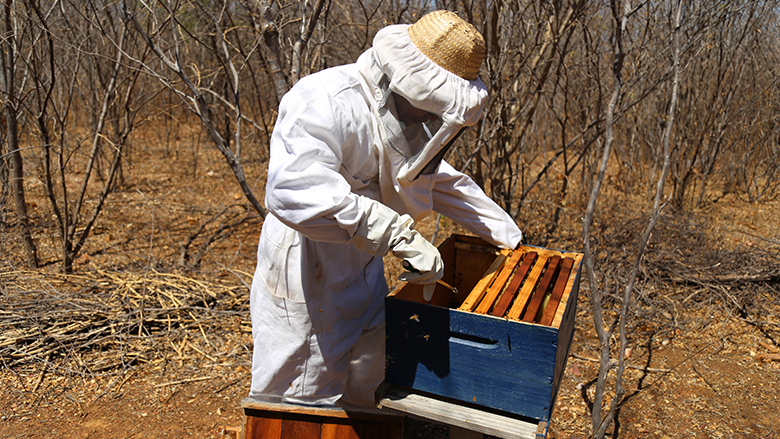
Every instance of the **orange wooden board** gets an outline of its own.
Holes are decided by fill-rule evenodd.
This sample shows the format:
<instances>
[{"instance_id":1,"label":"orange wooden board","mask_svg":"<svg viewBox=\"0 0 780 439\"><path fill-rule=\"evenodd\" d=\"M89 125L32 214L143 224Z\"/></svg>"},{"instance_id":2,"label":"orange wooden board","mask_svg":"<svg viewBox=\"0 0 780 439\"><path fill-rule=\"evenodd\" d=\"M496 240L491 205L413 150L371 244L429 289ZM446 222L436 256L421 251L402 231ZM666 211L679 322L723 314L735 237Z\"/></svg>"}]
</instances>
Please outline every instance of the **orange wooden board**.
<instances>
[{"instance_id":1,"label":"orange wooden board","mask_svg":"<svg viewBox=\"0 0 780 439\"><path fill-rule=\"evenodd\" d=\"M511 304L528 272L531 268L539 254L535 252L529 252L524 256L521 264L516 273L512 278L506 290L498 300L493 310L492 315L499 317L503 317Z\"/></svg>"},{"instance_id":2,"label":"orange wooden board","mask_svg":"<svg viewBox=\"0 0 780 439\"><path fill-rule=\"evenodd\" d=\"M568 302L571 293L575 282L577 278L576 274L578 271L584 255L579 253L570 253L566 252L561 256L566 257L570 257L574 258L574 262L572 270L562 296L560 302L564 304ZM566 306L558 306L555 316L550 326L558 328L561 324L566 308Z\"/></svg>"},{"instance_id":3,"label":"orange wooden board","mask_svg":"<svg viewBox=\"0 0 780 439\"><path fill-rule=\"evenodd\" d=\"M281 439L320 439L321 423L316 421L301 419L291 419L285 418L283 422Z\"/></svg>"},{"instance_id":4,"label":"orange wooden board","mask_svg":"<svg viewBox=\"0 0 780 439\"><path fill-rule=\"evenodd\" d=\"M570 275L572 271L572 267L574 263L574 259L566 256L562 261L559 275L550 297L550 299L544 309L543 314L539 322L542 325L549 326L552 322L556 314L561 298L564 293Z\"/></svg>"},{"instance_id":5,"label":"orange wooden board","mask_svg":"<svg viewBox=\"0 0 780 439\"><path fill-rule=\"evenodd\" d=\"M488 269L485 274L458 309L464 311L473 312L496 277L500 273L508 256L502 252Z\"/></svg>"},{"instance_id":6,"label":"orange wooden board","mask_svg":"<svg viewBox=\"0 0 780 439\"><path fill-rule=\"evenodd\" d=\"M550 258L542 280L538 285L523 315L522 320L526 322L533 322L545 296L554 278L558 271L558 265L561 259L559 255L555 255Z\"/></svg>"},{"instance_id":7,"label":"orange wooden board","mask_svg":"<svg viewBox=\"0 0 780 439\"><path fill-rule=\"evenodd\" d=\"M280 439L282 430L283 419L281 414L275 417L267 416L261 417L245 416L244 431L244 435L245 439Z\"/></svg>"},{"instance_id":8,"label":"orange wooden board","mask_svg":"<svg viewBox=\"0 0 780 439\"><path fill-rule=\"evenodd\" d=\"M323 423L321 431L320 439L360 439L364 438L364 423L360 422L357 422L353 424L343 424Z\"/></svg>"},{"instance_id":9,"label":"orange wooden board","mask_svg":"<svg viewBox=\"0 0 780 439\"><path fill-rule=\"evenodd\" d=\"M506 317L511 320L518 320L528 301L542 273L547 261L547 259L551 256L545 252L539 254L539 257L528 276L512 306Z\"/></svg>"},{"instance_id":10,"label":"orange wooden board","mask_svg":"<svg viewBox=\"0 0 780 439\"><path fill-rule=\"evenodd\" d=\"M493 305L496 299L505 287L508 280L513 273L524 252L520 251L514 251L509 260L504 266L498 276L482 299L475 312L479 314L485 314L489 312Z\"/></svg>"}]
</instances>

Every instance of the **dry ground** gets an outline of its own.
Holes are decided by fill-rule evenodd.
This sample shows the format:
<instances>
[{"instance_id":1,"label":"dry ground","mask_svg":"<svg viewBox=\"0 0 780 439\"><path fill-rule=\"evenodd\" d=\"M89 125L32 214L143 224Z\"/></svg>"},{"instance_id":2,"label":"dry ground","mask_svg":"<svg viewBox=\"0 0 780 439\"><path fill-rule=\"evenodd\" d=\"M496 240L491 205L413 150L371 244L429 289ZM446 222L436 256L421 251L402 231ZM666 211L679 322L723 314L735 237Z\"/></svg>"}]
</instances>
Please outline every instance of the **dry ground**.
<instances>
[{"instance_id":1,"label":"dry ground","mask_svg":"<svg viewBox=\"0 0 780 439\"><path fill-rule=\"evenodd\" d=\"M248 393L251 350L248 313L248 290L261 221L236 207L227 211L234 217L221 216L191 246L194 255L205 236L229 221L244 221L208 248L198 269L180 266L181 243L223 208L243 201L225 164L206 147L191 146L165 157L163 149L139 151L125 170L124 184L111 196L73 276L59 275L50 212L35 179L28 180L29 198L44 267L31 272L23 269L15 228L0 223L0 325L4 325L0 342L0 438L222 438L224 427L240 426L239 401ZM778 293L779 203L750 204L728 194L694 213L665 212L657 229L635 292L629 333L631 352L625 385L627 397L612 435L622 438L772 438L780 436L780 363L767 356L780 347L780 297ZM575 338L550 429L550 439L587 438L598 356L587 281L583 278ZM643 222L618 204L601 211L596 242L600 281L608 304L619 303L625 270ZM573 208L555 237L544 243L550 247L579 250L579 212ZM417 422L406 425L406 438L443 437L447 429ZM259 153L247 172L256 181L263 181L262 158ZM524 227L532 245L542 226L529 222ZM458 230L444 223L438 241ZM420 227L429 236L434 232L432 219ZM398 266L390 263L390 280Z\"/></svg>"}]
</instances>

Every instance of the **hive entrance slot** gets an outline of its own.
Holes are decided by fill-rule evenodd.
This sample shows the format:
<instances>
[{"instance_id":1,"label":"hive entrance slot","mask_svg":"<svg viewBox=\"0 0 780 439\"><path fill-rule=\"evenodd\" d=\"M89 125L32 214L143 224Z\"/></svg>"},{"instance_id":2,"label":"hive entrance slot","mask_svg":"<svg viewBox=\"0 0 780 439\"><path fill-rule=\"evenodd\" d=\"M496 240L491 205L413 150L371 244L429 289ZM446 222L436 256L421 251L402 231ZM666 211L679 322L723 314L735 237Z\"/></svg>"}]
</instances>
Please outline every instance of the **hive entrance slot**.
<instances>
[{"instance_id":1,"label":"hive entrance slot","mask_svg":"<svg viewBox=\"0 0 780 439\"><path fill-rule=\"evenodd\" d=\"M454 332L450 332L449 341L451 342L482 349L496 349L498 346L498 341L483 337L473 335Z\"/></svg>"}]
</instances>

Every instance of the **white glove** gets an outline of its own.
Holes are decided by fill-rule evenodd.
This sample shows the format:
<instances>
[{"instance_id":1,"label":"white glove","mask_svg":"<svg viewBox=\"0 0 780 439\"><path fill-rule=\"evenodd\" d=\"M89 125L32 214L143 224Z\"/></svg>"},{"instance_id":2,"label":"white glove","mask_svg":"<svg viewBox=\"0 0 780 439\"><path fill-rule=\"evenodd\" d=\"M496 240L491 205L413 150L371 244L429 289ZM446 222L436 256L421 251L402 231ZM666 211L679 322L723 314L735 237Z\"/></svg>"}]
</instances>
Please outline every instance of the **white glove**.
<instances>
[{"instance_id":1,"label":"white glove","mask_svg":"<svg viewBox=\"0 0 780 439\"><path fill-rule=\"evenodd\" d=\"M384 255L391 251L393 255L406 261L414 269L400 274L399 279L411 283L435 285L436 281L442 277L444 265L437 248L423 237L420 233L413 229L414 222L409 215L400 215L392 209L374 200L361 196L359 200L362 209L365 213L364 217L352 238L348 241L354 245L360 250L376 255Z\"/></svg>"},{"instance_id":2,"label":"white glove","mask_svg":"<svg viewBox=\"0 0 780 439\"><path fill-rule=\"evenodd\" d=\"M433 285L443 276L443 263L439 251L417 231L412 230L412 237L410 241L398 243L393 249L393 255L404 260L404 267L406 271L398 277L401 281L419 284L429 284Z\"/></svg>"}]
</instances>

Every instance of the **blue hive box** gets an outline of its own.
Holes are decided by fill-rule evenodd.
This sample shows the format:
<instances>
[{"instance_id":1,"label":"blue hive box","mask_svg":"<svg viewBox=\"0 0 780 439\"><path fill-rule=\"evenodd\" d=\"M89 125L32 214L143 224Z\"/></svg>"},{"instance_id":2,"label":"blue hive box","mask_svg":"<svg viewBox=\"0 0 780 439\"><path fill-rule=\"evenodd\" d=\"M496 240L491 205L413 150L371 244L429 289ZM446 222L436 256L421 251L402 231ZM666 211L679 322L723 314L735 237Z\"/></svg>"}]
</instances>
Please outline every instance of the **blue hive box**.
<instances>
[{"instance_id":1,"label":"blue hive box","mask_svg":"<svg viewBox=\"0 0 780 439\"><path fill-rule=\"evenodd\" d=\"M438 248L446 265L443 281L457 289L457 293L439 284L430 303L424 302L420 285L402 284L386 297L386 383L470 406L546 424L550 418L573 337L582 254L524 246L512 251L501 251L476 238L454 234ZM515 289L513 301L507 296Z\"/></svg>"}]
</instances>

